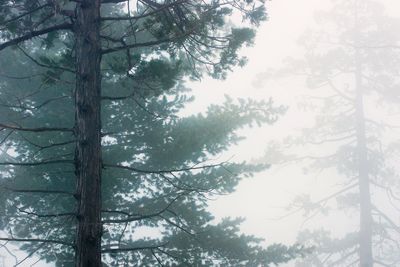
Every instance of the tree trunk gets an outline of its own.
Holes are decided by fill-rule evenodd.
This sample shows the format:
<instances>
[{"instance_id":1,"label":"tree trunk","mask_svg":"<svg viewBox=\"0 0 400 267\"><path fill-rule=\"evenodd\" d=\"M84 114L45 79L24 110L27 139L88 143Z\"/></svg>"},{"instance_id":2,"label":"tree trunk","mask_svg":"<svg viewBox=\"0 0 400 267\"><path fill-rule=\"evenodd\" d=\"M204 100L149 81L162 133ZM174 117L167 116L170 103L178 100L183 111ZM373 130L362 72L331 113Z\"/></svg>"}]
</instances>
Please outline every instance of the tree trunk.
<instances>
[{"instance_id":1,"label":"tree trunk","mask_svg":"<svg viewBox=\"0 0 400 267\"><path fill-rule=\"evenodd\" d=\"M371 202L369 172L366 137L364 107L362 83L362 66L359 52L357 49L355 58L356 64L356 78L355 76L356 84L356 101L355 105L356 111L356 127L357 145L356 156L358 160L358 176L360 200L360 228L359 247L360 267L373 267L372 244L372 225Z\"/></svg>"},{"instance_id":2,"label":"tree trunk","mask_svg":"<svg viewBox=\"0 0 400 267\"><path fill-rule=\"evenodd\" d=\"M75 158L77 182L77 190L76 195L78 202L75 267L101 267L101 237L102 233L101 218L101 119L100 115L101 101L101 74L100 70L101 54L99 27L100 9L100 0L81 0L77 2L76 13L76 21L74 30L76 38L76 79L75 104L76 136L77 140L75 154Z\"/></svg>"}]
</instances>

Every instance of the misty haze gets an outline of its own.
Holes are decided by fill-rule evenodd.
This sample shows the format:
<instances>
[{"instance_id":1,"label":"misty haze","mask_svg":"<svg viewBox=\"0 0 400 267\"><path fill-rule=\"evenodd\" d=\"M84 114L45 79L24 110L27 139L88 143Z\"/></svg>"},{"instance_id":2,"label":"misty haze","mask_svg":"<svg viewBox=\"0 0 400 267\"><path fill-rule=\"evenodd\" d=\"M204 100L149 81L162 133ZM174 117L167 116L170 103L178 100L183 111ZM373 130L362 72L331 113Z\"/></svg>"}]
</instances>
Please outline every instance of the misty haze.
<instances>
[{"instance_id":1,"label":"misty haze","mask_svg":"<svg viewBox=\"0 0 400 267\"><path fill-rule=\"evenodd\" d=\"M396 0L276 0L272 1L252 0L24 0L16 1L0 0L0 267L192 266L371 267L400 267L400 3Z\"/></svg>"}]
</instances>

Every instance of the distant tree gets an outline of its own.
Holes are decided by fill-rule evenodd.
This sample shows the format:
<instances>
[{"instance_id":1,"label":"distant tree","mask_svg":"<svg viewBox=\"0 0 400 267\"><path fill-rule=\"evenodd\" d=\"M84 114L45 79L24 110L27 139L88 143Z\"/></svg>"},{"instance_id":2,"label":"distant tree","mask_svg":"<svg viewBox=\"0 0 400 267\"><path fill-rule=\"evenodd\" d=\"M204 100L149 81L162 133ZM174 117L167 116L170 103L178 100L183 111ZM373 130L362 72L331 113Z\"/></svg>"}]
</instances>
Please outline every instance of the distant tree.
<instances>
[{"instance_id":1,"label":"distant tree","mask_svg":"<svg viewBox=\"0 0 400 267\"><path fill-rule=\"evenodd\" d=\"M242 101L236 102L228 98L223 105L210 107L207 113L181 118L177 114L191 99L182 83L185 78L199 79L205 73L222 79L233 66L244 64L245 60L237 55L239 47L251 43L255 27L266 17L262 1L149 1L88 0L74 1L25 1L0 2L1 69L0 76L2 172L1 240L17 245L30 256L35 255L59 266L115 266L159 265L163 266L240 265L246 266L284 262L302 253L302 247L275 245L263 249L258 238L239 234L238 219L226 219L217 225L212 223L213 217L207 210L207 201L210 196L232 192L240 179L267 166L211 160L240 140L234 130L252 123L273 123L282 110L268 102ZM235 28L229 18L233 14L242 15L244 28ZM152 235L144 234L150 229Z\"/></svg>"},{"instance_id":2,"label":"distant tree","mask_svg":"<svg viewBox=\"0 0 400 267\"><path fill-rule=\"evenodd\" d=\"M318 201L312 201L309 196L298 197L294 204L311 214L318 210L328 211L332 200L337 200L339 210L352 210L351 214L359 212L359 230L355 233L350 233L341 239L334 239L327 230L305 231L299 235L299 242L312 243L317 251L296 266L397 266L400 262L398 250L400 237L399 225L394 218L398 215L400 189L399 170L395 163L399 156L399 138L393 134L398 117L389 115L398 112L399 99L400 35L397 30L400 20L386 16L382 4L372 1L333 1L333 8L328 12L319 13L317 17L319 30L306 32L300 42L306 52L303 59L288 59L286 67L278 71L269 72L268 77L295 75L304 76L308 87L313 90L302 105L316 113L314 127L304 129L300 137L289 137L284 142L292 147L285 150L275 144L276 154L269 152L267 158L285 163L292 162L303 162L308 165L307 170L320 172L336 169L337 174L346 179L336 181L344 184L343 188L337 192ZM264 80L267 74L260 74L259 78Z\"/></svg>"}]
</instances>

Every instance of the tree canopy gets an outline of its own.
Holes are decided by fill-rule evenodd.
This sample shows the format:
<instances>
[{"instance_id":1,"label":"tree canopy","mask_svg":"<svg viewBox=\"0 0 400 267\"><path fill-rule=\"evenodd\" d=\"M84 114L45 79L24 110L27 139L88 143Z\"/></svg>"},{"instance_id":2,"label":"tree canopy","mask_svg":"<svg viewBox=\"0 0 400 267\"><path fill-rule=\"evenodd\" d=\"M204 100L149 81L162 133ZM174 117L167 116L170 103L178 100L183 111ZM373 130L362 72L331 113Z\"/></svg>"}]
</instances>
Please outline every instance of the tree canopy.
<instances>
[{"instance_id":1,"label":"tree canopy","mask_svg":"<svg viewBox=\"0 0 400 267\"><path fill-rule=\"evenodd\" d=\"M1 126L1 224L3 245L14 244L29 254L61 266L135 266L139 265L192 266L217 264L231 266L253 266L284 262L303 253L302 246L272 245L264 249L258 238L241 234L238 227L240 220L227 218L218 223L213 223L213 217L207 209L208 199L213 196L232 192L241 178L268 166L229 161L221 162L216 158L241 139L236 130L254 123L273 123L284 110L270 102L227 99L222 105L209 107L207 113L183 117L178 114L192 98L183 81L189 79L199 79L205 74L224 79L232 67L246 63L238 54L240 48L251 43L257 26L266 16L262 1L192 1L188 0L162 1L125 1L111 0L95 1L28 0L24 1L5 1L0 4L1 66L0 76ZM243 19L242 27L234 26L237 19Z\"/></svg>"}]
</instances>

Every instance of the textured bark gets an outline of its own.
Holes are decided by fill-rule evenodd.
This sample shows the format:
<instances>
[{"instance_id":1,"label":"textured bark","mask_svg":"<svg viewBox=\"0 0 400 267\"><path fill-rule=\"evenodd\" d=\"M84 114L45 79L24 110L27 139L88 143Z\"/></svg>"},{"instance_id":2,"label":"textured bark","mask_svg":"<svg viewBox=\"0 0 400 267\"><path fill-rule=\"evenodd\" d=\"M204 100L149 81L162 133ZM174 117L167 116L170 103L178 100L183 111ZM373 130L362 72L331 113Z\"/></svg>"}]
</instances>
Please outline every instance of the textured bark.
<instances>
[{"instance_id":1,"label":"textured bark","mask_svg":"<svg viewBox=\"0 0 400 267\"><path fill-rule=\"evenodd\" d=\"M360 198L360 228L359 247L360 267L373 267L372 244L372 215L371 202L368 160L368 155L366 139L365 119L364 110L362 82L362 66L359 51L356 51L356 78L356 123L357 145L358 173L359 190Z\"/></svg>"},{"instance_id":2,"label":"textured bark","mask_svg":"<svg viewBox=\"0 0 400 267\"><path fill-rule=\"evenodd\" d=\"M101 237L102 233L101 218L101 128L100 105L101 76L100 69L101 55L99 27L100 15L100 0L82 0L77 3L76 14L77 16L74 30L76 37L76 78L75 107L76 133L77 141L75 154L75 158L77 181L77 189L76 196L78 200L78 207L75 266L80 267L97 267L101 266Z\"/></svg>"}]
</instances>

